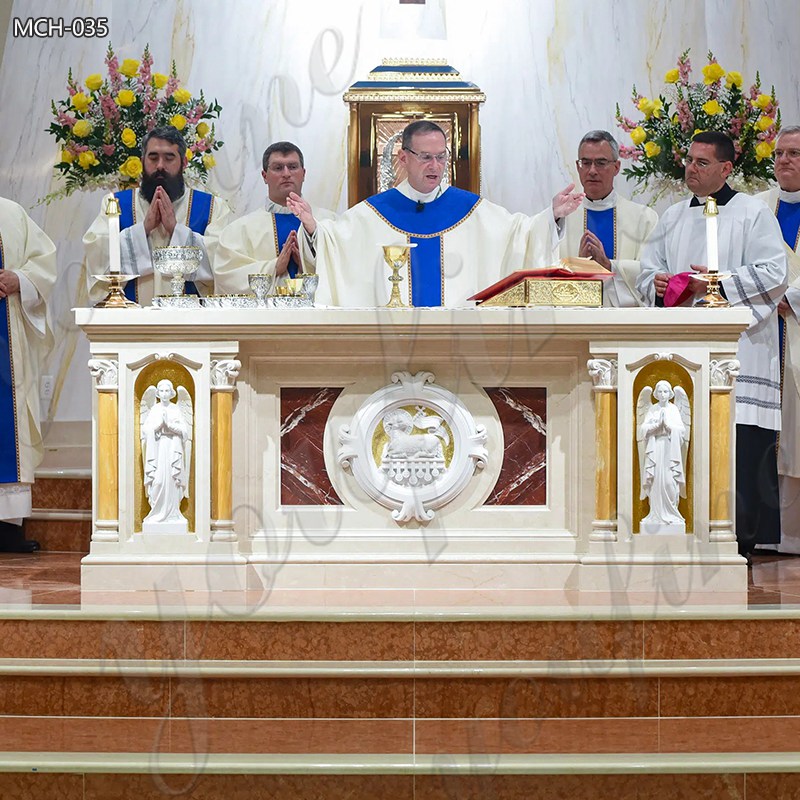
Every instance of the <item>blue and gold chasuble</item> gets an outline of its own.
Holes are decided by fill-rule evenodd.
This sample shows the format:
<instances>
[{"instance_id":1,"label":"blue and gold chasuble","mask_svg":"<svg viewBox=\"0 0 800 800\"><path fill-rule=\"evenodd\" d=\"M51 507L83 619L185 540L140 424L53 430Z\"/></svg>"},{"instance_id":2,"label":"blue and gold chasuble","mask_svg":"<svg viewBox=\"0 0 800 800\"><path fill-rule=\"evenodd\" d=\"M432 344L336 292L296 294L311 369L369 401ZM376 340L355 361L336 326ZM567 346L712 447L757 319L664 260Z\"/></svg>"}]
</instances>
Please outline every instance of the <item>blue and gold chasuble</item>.
<instances>
[{"instance_id":1,"label":"blue and gold chasuble","mask_svg":"<svg viewBox=\"0 0 800 800\"><path fill-rule=\"evenodd\" d=\"M17 433L17 400L15 391L12 349L12 337L9 298L0 299L0 419L4 420L0 428L0 483L17 483L20 479L19 443ZM0 238L0 270L4 269L2 238Z\"/></svg>"},{"instance_id":2,"label":"blue and gold chasuble","mask_svg":"<svg viewBox=\"0 0 800 800\"><path fill-rule=\"evenodd\" d=\"M422 204L408 198L395 188L369 198L364 202L390 226L416 245L411 251L409 281L411 305L415 307L442 306L444 301L444 264L443 235L464 221L480 203L480 196L454 187L450 187L434 201Z\"/></svg>"}]
</instances>

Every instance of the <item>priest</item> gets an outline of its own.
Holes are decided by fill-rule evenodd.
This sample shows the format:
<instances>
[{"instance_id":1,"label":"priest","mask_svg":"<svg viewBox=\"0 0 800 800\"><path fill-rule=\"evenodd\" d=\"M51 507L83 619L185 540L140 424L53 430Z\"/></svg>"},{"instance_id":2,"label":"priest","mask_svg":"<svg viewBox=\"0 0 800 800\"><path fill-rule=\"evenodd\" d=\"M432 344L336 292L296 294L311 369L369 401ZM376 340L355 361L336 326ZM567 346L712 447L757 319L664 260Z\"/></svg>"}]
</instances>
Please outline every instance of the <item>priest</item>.
<instances>
[{"instance_id":1,"label":"priest","mask_svg":"<svg viewBox=\"0 0 800 800\"><path fill-rule=\"evenodd\" d=\"M215 292L219 294L237 294L250 292L248 277L251 273L274 276L280 282L299 273L314 271L314 256L309 252L304 263L297 236L300 221L286 205L289 193L301 194L306 173L303 154L295 144L286 141L272 143L263 153L261 176L269 191L265 207L232 222L224 228L220 234L214 261ZM316 219L331 219L336 216L330 211L316 206L313 213Z\"/></svg>"},{"instance_id":2,"label":"priest","mask_svg":"<svg viewBox=\"0 0 800 800\"><path fill-rule=\"evenodd\" d=\"M800 291L800 126L787 126L782 129L776 140L774 155L774 173L779 187L758 195L776 215L785 245L789 276L789 287L778 306L781 342L782 373L782 423L778 449L778 467L781 503L781 552L800 553L800 415Z\"/></svg>"},{"instance_id":3,"label":"priest","mask_svg":"<svg viewBox=\"0 0 800 800\"><path fill-rule=\"evenodd\" d=\"M643 301L634 285L638 276L640 252L646 240L658 221L658 216L651 208L628 200L617 193L614 187L615 177L620 173L619 146L613 135L604 130L593 130L584 135L579 144L577 164L578 175L584 192L583 207L566 218L564 237L559 245L561 258L578 256L592 258L613 273L613 277L603 284L603 306L632 307L642 305Z\"/></svg>"},{"instance_id":4,"label":"priest","mask_svg":"<svg viewBox=\"0 0 800 800\"><path fill-rule=\"evenodd\" d=\"M233 215L226 201L209 193L185 187L184 170L187 164L185 140L178 130L171 126L156 127L142 138L142 179L140 188L126 189L115 194L120 204L121 214L120 219L121 273L140 276L126 284L125 291L128 298L142 305L149 304L154 295L169 294L169 278L153 272L152 249L170 245L199 246L204 254L194 280L186 283L186 293L210 293L213 289L212 261L214 247L220 231ZM109 270L108 225L105 209L110 195L103 199L100 213L82 239L86 249L88 287L90 299L96 302L106 295L106 287L98 278Z\"/></svg>"},{"instance_id":5,"label":"priest","mask_svg":"<svg viewBox=\"0 0 800 800\"><path fill-rule=\"evenodd\" d=\"M582 196L569 187L554 198L553 207L533 217L512 213L472 193L441 183L449 157L444 131L433 122L422 120L407 125L403 133L399 160L408 176L400 185L357 204L335 220L316 221L308 203L296 194L289 194L288 205L304 225L301 247L316 251L317 271L320 277L316 300L321 304L355 307L385 306L390 296L390 269L383 259L381 245L412 242L410 271L401 275L400 291L406 303L415 306L472 306L467 298L515 270L551 265L559 241L555 220L565 216L579 206Z\"/></svg>"},{"instance_id":6,"label":"priest","mask_svg":"<svg viewBox=\"0 0 800 800\"><path fill-rule=\"evenodd\" d=\"M735 411L736 431L736 534L740 553L748 559L756 544L776 544L780 537L780 525L775 438L781 427L780 382L777 307L787 287L787 267L780 227L774 215L761 200L733 191L726 181L732 171L735 154L732 140L724 133L709 131L695 135L685 160L685 184L694 196L670 207L661 218L642 251L641 272L636 287L650 306L660 297L666 305L692 305L706 290L707 284L694 275L706 270L706 225L703 213L705 200L712 195L718 203L719 272L730 275L721 282L722 291L730 304L751 310L752 322L739 338L738 357L741 367L736 383Z\"/></svg>"},{"instance_id":7,"label":"priest","mask_svg":"<svg viewBox=\"0 0 800 800\"><path fill-rule=\"evenodd\" d=\"M31 552L39 549L38 542L23 538L22 520L32 513L31 489L35 471L43 456L39 393L39 372L51 338L47 322L47 303L56 278L56 251L53 243L18 204L0 197L0 406L3 422L0 432L0 552Z\"/></svg>"}]
</instances>

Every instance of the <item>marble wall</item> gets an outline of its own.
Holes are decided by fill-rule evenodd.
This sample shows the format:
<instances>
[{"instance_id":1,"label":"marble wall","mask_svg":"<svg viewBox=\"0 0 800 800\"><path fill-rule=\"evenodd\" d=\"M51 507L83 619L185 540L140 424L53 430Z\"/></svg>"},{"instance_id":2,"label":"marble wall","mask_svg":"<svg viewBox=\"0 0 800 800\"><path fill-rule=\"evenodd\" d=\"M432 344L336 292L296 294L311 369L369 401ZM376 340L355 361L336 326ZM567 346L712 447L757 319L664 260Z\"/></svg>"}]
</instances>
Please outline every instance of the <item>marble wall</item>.
<instances>
[{"instance_id":1,"label":"marble wall","mask_svg":"<svg viewBox=\"0 0 800 800\"><path fill-rule=\"evenodd\" d=\"M187 88L218 98L224 109L218 131L225 143L209 186L232 200L239 214L257 208L265 196L259 173L260 154L270 141L290 138L305 151L308 171L305 193L319 205L344 209L347 112L340 95L386 56L444 57L488 94L481 113L483 190L488 197L514 211L535 212L545 205L554 191L572 180L576 143L585 130L599 126L613 130L615 102L627 105L632 82L646 95L660 88L663 75L683 49L689 47L698 66L710 47L726 68L739 70L750 81L758 68L766 84L775 83L786 123L800 121L800 25L794 0L500 0L429 0L423 5L401 5L395 0L227 0L171 0L125 4L108 0L36 0L35 15L109 17L110 40L121 57L138 57L149 42L157 71L166 71L172 58ZM0 193L25 205L58 245L60 274L54 316L58 344L45 370L58 377L49 415L55 421L87 420L90 416L88 347L71 322L70 307L83 302L81 237L99 208L100 193L78 195L43 206L35 203L53 189L54 142L46 133L50 99L63 96L69 67L80 77L102 70L107 39L16 39L8 29L0 76ZM32 4L14 0L12 16L30 16Z\"/></svg>"}]
</instances>

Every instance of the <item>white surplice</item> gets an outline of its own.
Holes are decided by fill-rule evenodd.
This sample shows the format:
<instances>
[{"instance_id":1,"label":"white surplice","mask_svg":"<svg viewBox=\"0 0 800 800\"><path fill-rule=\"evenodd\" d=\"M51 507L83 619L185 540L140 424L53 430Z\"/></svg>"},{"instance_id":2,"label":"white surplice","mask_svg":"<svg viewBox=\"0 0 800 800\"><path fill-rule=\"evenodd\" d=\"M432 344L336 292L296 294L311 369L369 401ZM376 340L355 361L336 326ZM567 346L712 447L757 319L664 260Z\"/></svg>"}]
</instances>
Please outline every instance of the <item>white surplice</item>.
<instances>
[{"instance_id":1,"label":"white surplice","mask_svg":"<svg viewBox=\"0 0 800 800\"><path fill-rule=\"evenodd\" d=\"M719 270L731 276L721 282L730 305L748 308L753 313L753 321L739 339L738 357L741 367L736 383L736 423L755 426L770 430L781 430L780 377L777 305L787 286L786 258L779 225L773 214L761 200L739 193L719 207L718 226ZM703 205L691 207L688 199L671 206L662 216L642 251L640 275L636 285L647 305L655 303L654 277L658 273L678 274L691 271L691 265L704 265L706 261L706 225Z\"/></svg>"}]
</instances>

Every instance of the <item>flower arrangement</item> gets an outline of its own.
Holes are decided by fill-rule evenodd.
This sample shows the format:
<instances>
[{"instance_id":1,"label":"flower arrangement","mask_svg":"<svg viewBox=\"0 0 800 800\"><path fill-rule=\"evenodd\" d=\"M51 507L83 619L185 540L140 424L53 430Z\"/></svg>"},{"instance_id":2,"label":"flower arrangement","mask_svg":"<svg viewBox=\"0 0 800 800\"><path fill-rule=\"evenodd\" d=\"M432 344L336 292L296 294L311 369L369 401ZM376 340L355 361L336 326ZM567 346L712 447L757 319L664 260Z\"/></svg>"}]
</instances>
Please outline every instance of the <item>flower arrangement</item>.
<instances>
[{"instance_id":1,"label":"flower arrangement","mask_svg":"<svg viewBox=\"0 0 800 800\"><path fill-rule=\"evenodd\" d=\"M618 125L630 135L632 146L620 146L620 156L632 163L622 171L624 175L638 183L637 193L649 188L656 190L653 202L667 192L683 190L684 169L683 162L694 135L702 131L722 131L733 139L736 156L731 181L740 188L750 191L765 189L772 176L774 141L780 128L780 114L773 86L770 94L761 93L760 77L757 72L755 82L745 93L741 73L725 70L709 51L707 65L702 68L703 81L692 82L689 49L679 56L676 67L665 73L666 89L655 99L644 98L633 86L633 103L643 116L638 122L623 116L617 103L616 116Z\"/></svg>"},{"instance_id":2,"label":"flower arrangement","mask_svg":"<svg viewBox=\"0 0 800 800\"><path fill-rule=\"evenodd\" d=\"M67 82L68 99L51 103L53 118L48 130L60 145L60 156L55 168L65 180L62 187L45 198L46 203L80 189L115 189L136 184L143 170L141 144L144 135L156 126L171 125L180 130L187 143L185 176L203 185L215 163L214 154L224 143L216 139L214 123L209 121L219 117L221 106L215 101L208 103L202 93L196 99L178 80L174 61L169 75L152 71L153 59L147 45L140 60L124 59L121 65L110 44L106 56L107 78L99 73L88 75L82 84L75 80L70 69Z\"/></svg>"}]
</instances>

